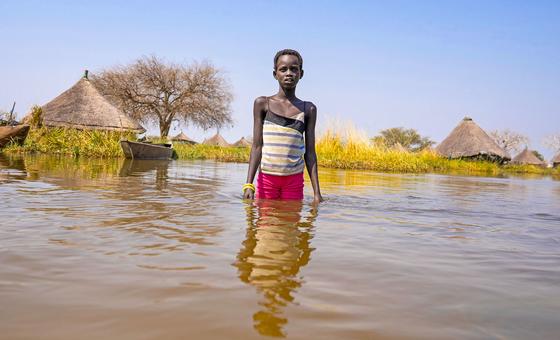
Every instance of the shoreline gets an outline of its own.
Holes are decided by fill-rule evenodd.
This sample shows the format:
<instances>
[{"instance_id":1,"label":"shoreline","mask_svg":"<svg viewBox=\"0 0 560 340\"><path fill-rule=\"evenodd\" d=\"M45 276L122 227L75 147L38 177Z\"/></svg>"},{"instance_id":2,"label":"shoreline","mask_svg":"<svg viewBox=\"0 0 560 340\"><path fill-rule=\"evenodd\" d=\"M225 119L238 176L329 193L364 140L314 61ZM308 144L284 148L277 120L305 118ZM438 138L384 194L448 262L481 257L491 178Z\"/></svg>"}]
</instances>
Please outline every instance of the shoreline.
<instances>
[{"instance_id":1,"label":"shoreline","mask_svg":"<svg viewBox=\"0 0 560 340\"><path fill-rule=\"evenodd\" d=\"M349 170L364 170L388 173L418 173L455 174L498 177L508 175L534 175L560 177L560 168L545 168L529 165L501 165L487 161L458 159L448 159L440 156L431 150L416 152L390 149L373 145L366 140L345 140L327 133L326 135L318 138L316 146L319 167ZM67 156L74 158L125 158L118 141L123 138L135 139L135 135L117 132L93 130L80 131L71 129L57 128L53 129L39 128L30 131L23 146L9 145L0 151L6 155L21 154L41 154ZM225 162L248 163L250 148L229 146L225 147L196 144L195 145L175 143L174 148L179 159L192 160L213 160Z\"/></svg>"}]
</instances>

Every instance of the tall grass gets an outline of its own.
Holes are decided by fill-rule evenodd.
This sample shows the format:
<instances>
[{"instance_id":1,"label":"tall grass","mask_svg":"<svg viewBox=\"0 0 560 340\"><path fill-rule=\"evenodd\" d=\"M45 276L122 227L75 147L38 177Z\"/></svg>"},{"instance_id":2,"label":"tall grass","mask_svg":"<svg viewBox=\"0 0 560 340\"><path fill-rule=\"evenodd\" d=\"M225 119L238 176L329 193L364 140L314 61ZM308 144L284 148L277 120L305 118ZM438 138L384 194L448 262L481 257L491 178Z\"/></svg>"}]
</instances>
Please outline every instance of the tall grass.
<instances>
[{"instance_id":1,"label":"tall grass","mask_svg":"<svg viewBox=\"0 0 560 340\"><path fill-rule=\"evenodd\" d=\"M386 172L417 173L433 172L475 174L498 175L508 173L558 174L560 170L545 169L533 166L501 166L495 163L484 161L463 160L459 159L451 160L440 156L432 150L427 150L415 153L400 149L393 149L373 143L364 132L358 129L350 123L333 122L329 124L325 130L319 134L316 143L316 148L319 165L332 168L372 170Z\"/></svg>"},{"instance_id":2,"label":"tall grass","mask_svg":"<svg viewBox=\"0 0 560 340\"><path fill-rule=\"evenodd\" d=\"M395 149L390 149L384 146L374 144L369 140L364 132L358 129L350 123L346 123L334 122L329 124L325 130L319 135L316 141L316 148L319 165L326 167L349 169L364 169L389 172L426 172L432 170L432 164L441 159L432 152L411 153Z\"/></svg>"},{"instance_id":3,"label":"tall grass","mask_svg":"<svg viewBox=\"0 0 560 340\"><path fill-rule=\"evenodd\" d=\"M135 138L133 133L125 133L112 131L90 130L79 130L68 128L44 128L31 129L26 139L24 144L20 146L12 144L7 146L4 151L11 153L21 153L32 152L56 154L67 155L75 157L81 156L92 157L122 157L123 155L121 148L118 142L122 138Z\"/></svg>"},{"instance_id":4,"label":"tall grass","mask_svg":"<svg viewBox=\"0 0 560 340\"><path fill-rule=\"evenodd\" d=\"M179 159L187 159L191 160L198 159L209 159L227 162L248 162L249 158L250 148L236 147L223 147L200 144L195 145L179 144L174 144L174 148Z\"/></svg>"},{"instance_id":5,"label":"tall grass","mask_svg":"<svg viewBox=\"0 0 560 340\"><path fill-rule=\"evenodd\" d=\"M517 166L511 165L501 166L495 163L485 161L451 160L442 157L430 150L415 153L400 149L393 149L372 143L365 133L349 123L331 123L317 138L316 148L319 165L323 167L349 169L371 170L385 172L414 173L423 173L430 172L491 175L512 174L531 174L560 176L560 169L547 169L531 166ZM135 139L133 134L92 130L79 130L63 128L40 128L31 130L23 146L9 145L3 151L10 153L26 153L31 152L64 155L75 157L124 157L119 142L120 138ZM193 145L175 143L174 148L179 159L208 159L227 162L248 162L251 148L233 147L221 147L197 144Z\"/></svg>"}]
</instances>

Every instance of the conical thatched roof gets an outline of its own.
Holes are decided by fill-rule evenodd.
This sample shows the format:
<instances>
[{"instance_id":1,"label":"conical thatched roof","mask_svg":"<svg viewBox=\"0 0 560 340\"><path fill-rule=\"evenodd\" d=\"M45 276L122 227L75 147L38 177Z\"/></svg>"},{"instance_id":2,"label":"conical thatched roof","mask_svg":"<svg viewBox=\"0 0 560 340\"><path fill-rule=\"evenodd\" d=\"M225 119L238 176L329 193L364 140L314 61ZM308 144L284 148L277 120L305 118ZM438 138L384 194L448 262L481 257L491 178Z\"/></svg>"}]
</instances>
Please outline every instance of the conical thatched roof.
<instances>
[{"instance_id":1,"label":"conical thatched roof","mask_svg":"<svg viewBox=\"0 0 560 340\"><path fill-rule=\"evenodd\" d=\"M190 138L185 134L181 131L179 134L174 137L172 137L172 141L180 142L184 143L193 144L197 144L197 142Z\"/></svg>"},{"instance_id":2,"label":"conical thatched roof","mask_svg":"<svg viewBox=\"0 0 560 340\"><path fill-rule=\"evenodd\" d=\"M546 163L538 158L532 151L525 148L524 150L512 159L511 163L514 164L537 165L538 166L546 166Z\"/></svg>"},{"instance_id":3,"label":"conical thatched roof","mask_svg":"<svg viewBox=\"0 0 560 340\"><path fill-rule=\"evenodd\" d=\"M252 144L246 139L243 136L242 138L233 144L233 146L238 147L251 147Z\"/></svg>"},{"instance_id":4,"label":"conical thatched roof","mask_svg":"<svg viewBox=\"0 0 560 340\"><path fill-rule=\"evenodd\" d=\"M80 129L91 129L125 131L131 131L139 133L145 132L145 130L141 125L114 106L105 98L100 94L88 78L83 77L76 84L42 107L42 115L43 125L55 127L68 127Z\"/></svg>"},{"instance_id":5,"label":"conical thatched roof","mask_svg":"<svg viewBox=\"0 0 560 340\"><path fill-rule=\"evenodd\" d=\"M493 139L483 130L469 117L465 117L460 123L449 135L449 136L436 147L436 151L440 154L450 158L474 157L479 155L499 158L508 160L511 159L510 155L495 143Z\"/></svg>"},{"instance_id":6,"label":"conical thatched roof","mask_svg":"<svg viewBox=\"0 0 560 340\"><path fill-rule=\"evenodd\" d=\"M555 155L555 156L551 161L551 163L554 165L552 166L556 166L560 165L560 151L559 153Z\"/></svg>"},{"instance_id":7,"label":"conical thatched roof","mask_svg":"<svg viewBox=\"0 0 560 340\"><path fill-rule=\"evenodd\" d=\"M203 141L203 144L209 145L220 146L224 147L229 146L229 143L218 133L212 137Z\"/></svg>"}]
</instances>

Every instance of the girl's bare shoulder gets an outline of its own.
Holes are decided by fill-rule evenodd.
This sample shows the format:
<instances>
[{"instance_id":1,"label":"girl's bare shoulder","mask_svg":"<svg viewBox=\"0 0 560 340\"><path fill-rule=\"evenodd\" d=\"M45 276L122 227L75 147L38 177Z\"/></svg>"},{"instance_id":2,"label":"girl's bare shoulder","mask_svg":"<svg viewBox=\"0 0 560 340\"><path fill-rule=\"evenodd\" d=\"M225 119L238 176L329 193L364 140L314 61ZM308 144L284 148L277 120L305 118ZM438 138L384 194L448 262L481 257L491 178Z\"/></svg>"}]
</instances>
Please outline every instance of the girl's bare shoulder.
<instances>
[{"instance_id":1,"label":"girl's bare shoulder","mask_svg":"<svg viewBox=\"0 0 560 340\"><path fill-rule=\"evenodd\" d=\"M254 106L253 108L254 114L262 114L266 113L267 107L267 97L265 96L258 96L254 101Z\"/></svg>"},{"instance_id":2,"label":"girl's bare shoulder","mask_svg":"<svg viewBox=\"0 0 560 340\"><path fill-rule=\"evenodd\" d=\"M254 101L255 108L257 106L265 107L267 102L267 96L258 96Z\"/></svg>"},{"instance_id":3,"label":"girl's bare shoulder","mask_svg":"<svg viewBox=\"0 0 560 340\"><path fill-rule=\"evenodd\" d=\"M316 116L317 112L317 108L315 104L313 102L309 101L305 101L305 114L308 116L313 115L311 116Z\"/></svg>"}]
</instances>

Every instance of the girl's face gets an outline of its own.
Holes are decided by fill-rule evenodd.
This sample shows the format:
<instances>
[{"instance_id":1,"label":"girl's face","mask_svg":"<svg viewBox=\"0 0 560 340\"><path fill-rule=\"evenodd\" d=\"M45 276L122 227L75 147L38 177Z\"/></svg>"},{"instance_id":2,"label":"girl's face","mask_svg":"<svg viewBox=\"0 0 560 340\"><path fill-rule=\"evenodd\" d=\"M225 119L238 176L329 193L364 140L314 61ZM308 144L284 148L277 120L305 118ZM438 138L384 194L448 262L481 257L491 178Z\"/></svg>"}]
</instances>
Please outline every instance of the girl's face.
<instances>
[{"instance_id":1,"label":"girl's face","mask_svg":"<svg viewBox=\"0 0 560 340\"><path fill-rule=\"evenodd\" d=\"M293 55L281 55L276 64L276 68L273 73L274 77L278 80L279 83L282 88L295 88L297 84L303 75L303 70L301 70L301 66L297 57Z\"/></svg>"}]
</instances>

